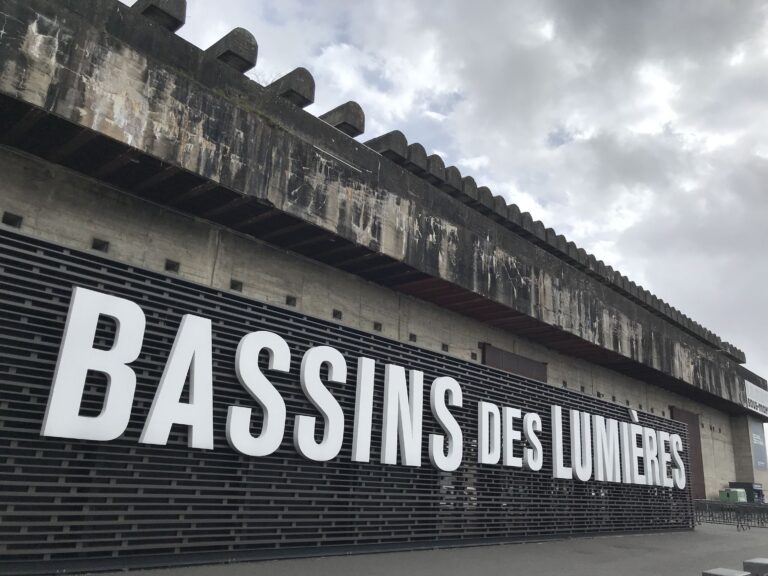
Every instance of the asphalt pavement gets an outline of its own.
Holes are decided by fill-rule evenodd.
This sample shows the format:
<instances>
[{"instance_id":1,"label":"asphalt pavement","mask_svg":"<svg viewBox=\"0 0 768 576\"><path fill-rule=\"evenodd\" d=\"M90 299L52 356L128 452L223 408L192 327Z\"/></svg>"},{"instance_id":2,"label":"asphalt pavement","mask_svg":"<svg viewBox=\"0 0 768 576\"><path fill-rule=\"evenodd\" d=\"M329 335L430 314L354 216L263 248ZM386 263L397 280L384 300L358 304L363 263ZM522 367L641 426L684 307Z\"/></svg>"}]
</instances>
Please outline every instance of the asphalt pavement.
<instances>
[{"instance_id":1,"label":"asphalt pavement","mask_svg":"<svg viewBox=\"0 0 768 576\"><path fill-rule=\"evenodd\" d=\"M703 524L693 531L625 536L607 536L542 542L417 551L237 563L111 573L132 576L301 576L391 576L503 575L636 576L699 576L703 570L715 567L740 568L744 559L768 556L768 529L762 527L740 532L733 526Z\"/></svg>"}]
</instances>

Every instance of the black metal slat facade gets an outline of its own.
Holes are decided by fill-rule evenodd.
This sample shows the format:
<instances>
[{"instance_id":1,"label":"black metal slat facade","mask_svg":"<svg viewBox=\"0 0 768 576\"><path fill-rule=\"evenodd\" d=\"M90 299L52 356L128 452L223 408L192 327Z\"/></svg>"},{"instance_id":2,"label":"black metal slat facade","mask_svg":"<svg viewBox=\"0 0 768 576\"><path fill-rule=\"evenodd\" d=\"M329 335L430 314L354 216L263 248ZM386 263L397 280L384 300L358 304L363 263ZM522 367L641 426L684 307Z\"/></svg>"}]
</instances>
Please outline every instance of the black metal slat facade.
<instances>
[{"instance_id":1,"label":"black metal slat facade","mask_svg":"<svg viewBox=\"0 0 768 576\"><path fill-rule=\"evenodd\" d=\"M250 299L10 232L0 232L0 515L0 573L49 572L58 568L101 568L471 544L574 535L692 528L693 514L690 490L551 479L550 405L554 404L628 421L626 407L422 349ZM73 441L42 437L40 432L72 290L77 285L136 301L146 314L147 326L141 356L132 366L138 376L131 422L125 434L112 442ZM174 426L167 446L140 445L138 440L180 321L185 312L213 319L215 450L189 450L186 427ZM285 399L288 412L284 440L278 452L266 458L245 457L228 446L224 432L228 405L255 405L235 375L235 350L241 337L255 330L272 330L287 340L292 352L291 374L267 373ZM292 446L293 416L317 413L301 392L298 374L303 351L314 345L330 345L341 351L348 363L347 385L329 385L345 412L345 443L338 458L320 464L303 459ZM423 467L388 466L379 464L383 373L386 362L424 371ZM539 472L477 464L477 403L480 399L539 413L543 420L544 468ZM452 409L464 433L464 459L458 471L446 474L432 467L427 456L428 434L441 431L429 412L429 385L436 376L454 376L462 386L465 407ZM357 357L365 355L377 361L370 464L350 461ZM94 374L85 390L83 413L99 413L105 380ZM640 412L640 423L687 437L684 424ZM106 321L97 334L96 345L110 346L113 329ZM259 409L254 406L254 430L259 430Z\"/></svg>"}]
</instances>

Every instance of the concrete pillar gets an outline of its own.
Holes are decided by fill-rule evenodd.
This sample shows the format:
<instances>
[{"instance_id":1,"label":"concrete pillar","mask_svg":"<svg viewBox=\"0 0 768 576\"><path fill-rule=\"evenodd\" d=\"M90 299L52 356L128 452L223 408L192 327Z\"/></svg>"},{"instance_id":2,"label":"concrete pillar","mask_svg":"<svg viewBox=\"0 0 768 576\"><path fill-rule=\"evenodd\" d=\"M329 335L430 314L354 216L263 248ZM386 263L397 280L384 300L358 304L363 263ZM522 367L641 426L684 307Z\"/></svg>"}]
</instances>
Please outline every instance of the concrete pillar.
<instances>
[{"instance_id":1,"label":"concrete pillar","mask_svg":"<svg viewBox=\"0 0 768 576\"><path fill-rule=\"evenodd\" d=\"M768 486L768 459L766 455L765 436L763 422L752 416L746 415L731 416L731 425L736 475L735 481L760 483Z\"/></svg>"}]
</instances>

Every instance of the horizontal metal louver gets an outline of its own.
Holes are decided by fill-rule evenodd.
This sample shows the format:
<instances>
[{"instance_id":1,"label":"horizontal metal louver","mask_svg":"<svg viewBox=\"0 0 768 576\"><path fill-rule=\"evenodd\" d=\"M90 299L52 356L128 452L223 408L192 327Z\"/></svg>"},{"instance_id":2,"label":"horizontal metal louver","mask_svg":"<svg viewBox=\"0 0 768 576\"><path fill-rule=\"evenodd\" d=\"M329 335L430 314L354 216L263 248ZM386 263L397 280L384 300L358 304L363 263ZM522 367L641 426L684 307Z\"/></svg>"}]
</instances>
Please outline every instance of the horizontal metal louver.
<instances>
[{"instance_id":1,"label":"horizontal metal louver","mask_svg":"<svg viewBox=\"0 0 768 576\"><path fill-rule=\"evenodd\" d=\"M692 527L690 490L552 479L548 457L541 472L477 464L477 401L486 400L542 414L544 431L549 429L549 408L553 403L627 421L626 408L587 396L242 297L3 230L0 234L0 477L0 573L39 573L56 569L159 565L208 561L488 543L587 534L685 529ZM138 380L130 426L125 434L113 442L69 441L39 436L72 289L75 284L137 301L148 317L142 356L133 364ZM147 446L137 442L180 320L185 312L213 319L215 450L189 450L186 428L174 426L168 446ZM270 378L286 400L288 416L282 448L268 458L245 458L226 445L225 426L227 406L255 404L238 382L233 366L238 339L254 330L271 330L285 337L292 350L291 374L270 373ZM330 385L346 415L345 440L340 456L320 464L303 459L292 447L293 415L317 413L301 392L298 377L301 355L310 345L332 345L343 353L349 364L347 385ZM424 464L420 469L379 464L383 368L389 362L425 372ZM428 384L435 376L452 376L462 384L465 407L452 409L464 431L464 460L458 471L444 474L428 464L426 445L429 433L441 431L429 412ZM366 465L350 461L357 356L376 359L377 381L373 415L372 462ZM639 423L687 437L684 425L641 412ZM104 382L95 375L86 390L85 410L98 410ZM105 321L96 340L108 347L114 329ZM548 435L542 434L545 454L552 454Z\"/></svg>"}]
</instances>

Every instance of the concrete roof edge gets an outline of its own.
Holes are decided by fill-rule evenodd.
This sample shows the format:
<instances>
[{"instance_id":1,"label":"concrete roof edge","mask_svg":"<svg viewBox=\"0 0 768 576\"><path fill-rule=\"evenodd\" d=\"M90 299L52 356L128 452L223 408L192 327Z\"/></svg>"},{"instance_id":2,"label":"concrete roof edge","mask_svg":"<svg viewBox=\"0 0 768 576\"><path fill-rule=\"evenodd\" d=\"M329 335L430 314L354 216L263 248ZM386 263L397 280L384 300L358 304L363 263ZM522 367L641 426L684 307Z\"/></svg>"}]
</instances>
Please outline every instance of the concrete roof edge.
<instances>
[{"instance_id":1,"label":"concrete roof edge","mask_svg":"<svg viewBox=\"0 0 768 576\"><path fill-rule=\"evenodd\" d=\"M427 152L422 145L409 145L403 132L393 131L368 141L365 145L406 170L430 183L436 191L450 195L497 223L551 253L656 315L661 317L740 364L746 363L745 353L704 328L617 272L605 273L611 267L599 265L596 257L563 238L539 221L534 222L528 213L521 214L516 204L508 204L505 211L501 205L501 196L494 196L489 188L476 185L474 179L462 175L456 166L447 167L439 154L427 155L425 167L421 154ZM108 22L114 27L117 13L121 24L129 26L131 19L123 16L133 16L145 21L150 34L161 35L165 44L177 50L153 50L154 42L130 44L138 50L178 70L180 62L188 62L192 69L185 71L193 75L206 60L217 60L213 64L221 67L219 81L236 83L234 72L252 89L269 91L244 74L256 61L257 47L255 38L246 30L236 29L205 50L191 44L175 34L176 29L170 25L157 25L157 20L144 13L145 5L170 6L183 15L180 2L142 1L143 10L132 9L116 0L60 0L54 3L49 0L34 0L29 4L48 3L55 5L58 10L67 9L92 22ZM314 83L310 73L302 68L298 68L272 84L274 93L295 103L300 108L314 97ZM305 112L302 120L328 122ZM223 91L243 89L244 84L220 87ZM342 137L352 138L352 131L342 131ZM364 116L361 108L358 115Z\"/></svg>"}]
</instances>

